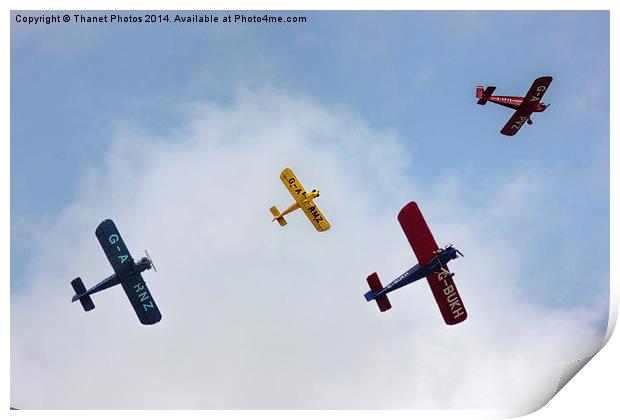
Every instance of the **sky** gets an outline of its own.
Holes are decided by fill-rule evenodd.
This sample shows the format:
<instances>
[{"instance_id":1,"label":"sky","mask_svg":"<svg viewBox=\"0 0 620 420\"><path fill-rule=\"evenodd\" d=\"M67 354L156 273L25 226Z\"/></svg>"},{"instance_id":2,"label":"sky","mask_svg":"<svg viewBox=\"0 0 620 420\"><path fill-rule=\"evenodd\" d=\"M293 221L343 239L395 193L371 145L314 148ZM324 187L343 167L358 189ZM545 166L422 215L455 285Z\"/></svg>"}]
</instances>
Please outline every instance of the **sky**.
<instances>
[{"instance_id":1,"label":"sky","mask_svg":"<svg viewBox=\"0 0 620 420\"><path fill-rule=\"evenodd\" d=\"M17 11L11 14L11 405L35 408L527 408L542 406L555 392L563 362L584 358L599 348L608 324L609 278L609 14L599 12L290 12L309 18L305 24L75 24L29 25L16 22ZM466 256L450 264L470 318L459 326L445 326L426 285L418 282L389 296L394 309L382 314L363 298L367 275L376 270L385 284L416 263L395 216L411 200L418 202L438 243L453 242ZM88 288L112 272L93 233L102 219L113 218L135 258L148 248L159 270L144 275L164 318L154 327L140 326L120 287L93 296L96 309L86 314L71 300L70 280L80 275ZM511 139L498 134L511 111L493 104L475 105L475 85L495 85L497 94L522 95L541 74L555 77L544 100L552 105ZM328 232L317 234L301 213L290 215L285 229L270 221L269 206L287 207L291 199L279 180L280 170L289 165L308 189L320 188L319 206L332 225Z\"/></svg>"}]
</instances>

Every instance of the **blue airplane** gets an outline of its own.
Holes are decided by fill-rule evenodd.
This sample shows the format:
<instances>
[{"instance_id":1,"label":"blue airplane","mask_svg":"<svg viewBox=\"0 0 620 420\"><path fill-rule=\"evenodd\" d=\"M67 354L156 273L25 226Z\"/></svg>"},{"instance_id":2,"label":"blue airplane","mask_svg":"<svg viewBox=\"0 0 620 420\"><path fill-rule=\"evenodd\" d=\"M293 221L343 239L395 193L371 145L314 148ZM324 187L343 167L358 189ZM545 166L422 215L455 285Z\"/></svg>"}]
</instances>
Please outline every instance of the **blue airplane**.
<instances>
[{"instance_id":1,"label":"blue airplane","mask_svg":"<svg viewBox=\"0 0 620 420\"><path fill-rule=\"evenodd\" d=\"M438 247L416 203L411 201L399 212L398 219L418 260L418 264L408 270L386 286L383 287L376 272L368 276L367 280L371 290L363 295L367 301L375 300L381 312L388 311L392 307L386 294L426 277L435 299L445 321L449 325L460 323L467 318L467 313L453 281L454 274L448 270L447 262L464 255L451 244L443 248Z\"/></svg>"},{"instance_id":2,"label":"blue airplane","mask_svg":"<svg viewBox=\"0 0 620 420\"><path fill-rule=\"evenodd\" d=\"M87 291L80 277L76 278L70 282L76 294L72 297L72 302L79 300L84 310L89 311L95 308L91 295L114 286L121 284L135 311L141 323L147 325L154 324L160 321L162 316L143 279L141 273L152 268L156 271L155 267L148 253L136 263L132 258L113 221L108 219L100 223L96 230L96 235L115 273L88 290Z\"/></svg>"}]
</instances>

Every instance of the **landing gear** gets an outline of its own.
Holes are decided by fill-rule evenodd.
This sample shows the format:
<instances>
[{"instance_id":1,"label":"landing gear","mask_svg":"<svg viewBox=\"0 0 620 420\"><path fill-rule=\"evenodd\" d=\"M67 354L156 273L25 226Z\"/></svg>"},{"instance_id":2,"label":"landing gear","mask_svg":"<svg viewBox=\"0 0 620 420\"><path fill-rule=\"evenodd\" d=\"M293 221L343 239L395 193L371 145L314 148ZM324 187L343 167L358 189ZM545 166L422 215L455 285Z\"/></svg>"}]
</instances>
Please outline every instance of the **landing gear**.
<instances>
[{"instance_id":1,"label":"landing gear","mask_svg":"<svg viewBox=\"0 0 620 420\"><path fill-rule=\"evenodd\" d=\"M532 125L533 121L532 122L531 118L528 118L527 123L528 125Z\"/></svg>"},{"instance_id":2,"label":"landing gear","mask_svg":"<svg viewBox=\"0 0 620 420\"><path fill-rule=\"evenodd\" d=\"M450 272L442 267L440 272L436 273L438 274L438 278L441 282L442 280L451 278L456 274L451 272Z\"/></svg>"}]
</instances>

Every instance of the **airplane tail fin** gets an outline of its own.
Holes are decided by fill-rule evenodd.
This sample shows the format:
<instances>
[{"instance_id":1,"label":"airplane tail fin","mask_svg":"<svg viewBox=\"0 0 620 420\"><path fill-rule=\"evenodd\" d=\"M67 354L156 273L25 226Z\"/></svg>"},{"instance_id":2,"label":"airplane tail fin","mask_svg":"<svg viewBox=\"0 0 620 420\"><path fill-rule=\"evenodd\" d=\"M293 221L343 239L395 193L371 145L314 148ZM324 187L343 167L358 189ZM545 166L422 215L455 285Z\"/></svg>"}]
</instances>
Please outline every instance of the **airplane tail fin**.
<instances>
[{"instance_id":1,"label":"airplane tail fin","mask_svg":"<svg viewBox=\"0 0 620 420\"><path fill-rule=\"evenodd\" d=\"M364 295L367 301L375 300L381 312L387 311L391 308L391 304L387 296L384 295L377 297L377 293L381 291L383 287L378 276L376 272L368 276L367 280L371 290Z\"/></svg>"},{"instance_id":2,"label":"airplane tail fin","mask_svg":"<svg viewBox=\"0 0 620 420\"><path fill-rule=\"evenodd\" d=\"M477 86L476 91L476 98L478 98L477 104L481 105L485 105L487 101L486 99L483 99L484 90L483 86Z\"/></svg>"},{"instance_id":3,"label":"airplane tail fin","mask_svg":"<svg viewBox=\"0 0 620 420\"><path fill-rule=\"evenodd\" d=\"M276 206L272 206L270 209L270 210L274 217L272 221L275 220L277 220L280 225L280 226L284 226L288 223L286 221L279 211Z\"/></svg>"},{"instance_id":4,"label":"airplane tail fin","mask_svg":"<svg viewBox=\"0 0 620 420\"><path fill-rule=\"evenodd\" d=\"M83 295L86 293L86 289L80 277L78 277L71 281L71 285L76 293L72 300L72 302L79 299L79 300L85 311L89 311L95 308L95 306L90 296L88 295Z\"/></svg>"}]
</instances>

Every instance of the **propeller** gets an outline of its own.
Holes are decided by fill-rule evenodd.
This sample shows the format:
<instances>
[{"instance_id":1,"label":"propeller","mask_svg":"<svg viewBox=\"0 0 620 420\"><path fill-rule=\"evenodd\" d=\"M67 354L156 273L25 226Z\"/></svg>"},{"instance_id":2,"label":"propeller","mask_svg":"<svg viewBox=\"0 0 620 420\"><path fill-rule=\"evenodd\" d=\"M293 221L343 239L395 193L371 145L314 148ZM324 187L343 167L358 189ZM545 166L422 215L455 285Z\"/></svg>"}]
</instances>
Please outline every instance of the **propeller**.
<instances>
[{"instance_id":1,"label":"propeller","mask_svg":"<svg viewBox=\"0 0 620 420\"><path fill-rule=\"evenodd\" d=\"M149 254L147 250L145 250L145 253L148 260L151 264L151 265L155 272L157 272L157 270L152 259Z\"/></svg>"},{"instance_id":2,"label":"propeller","mask_svg":"<svg viewBox=\"0 0 620 420\"><path fill-rule=\"evenodd\" d=\"M462 257L464 257L464 256L457 248L456 252Z\"/></svg>"}]
</instances>

